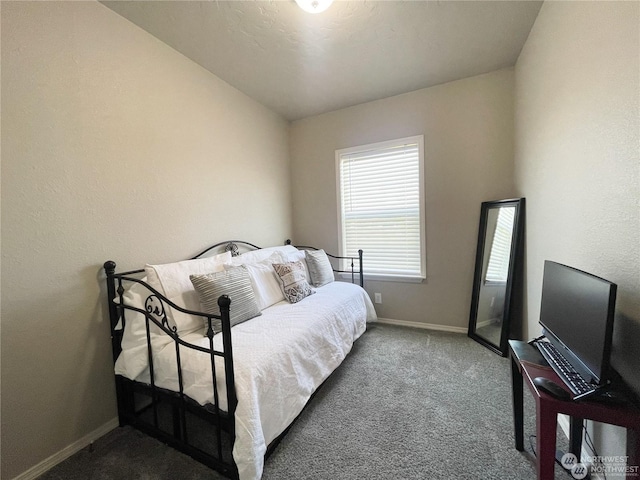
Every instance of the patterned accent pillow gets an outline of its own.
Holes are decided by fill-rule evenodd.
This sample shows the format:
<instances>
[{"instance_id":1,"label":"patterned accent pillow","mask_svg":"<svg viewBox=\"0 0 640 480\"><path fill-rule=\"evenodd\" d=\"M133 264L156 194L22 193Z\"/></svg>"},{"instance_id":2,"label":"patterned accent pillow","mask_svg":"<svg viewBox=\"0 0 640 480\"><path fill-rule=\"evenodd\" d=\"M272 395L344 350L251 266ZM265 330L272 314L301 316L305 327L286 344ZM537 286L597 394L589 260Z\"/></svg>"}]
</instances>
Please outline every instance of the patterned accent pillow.
<instances>
[{"instance_id":1,"label":"patterned accent pillow","mask_svg":"<svg viewBox=\"0 0 640 480\"><path fill-rule=\"evenodd\" d=\"M306 279L305 268L301 261L293 261L295 262L278 263L274 263L273 266L280 281L285 299L291 303L296 303L308 296L314 293Z\"/></svg>"},{"instance_id":2,"label":"patterned accent pillow","mask_svg":"<svg viewBox=\"0 0 640 480\"><path fill-rule=\"evenodd\" d=\"M306 261L309 270L312 286L319 287L332 282L335 280L333 269L331 264L324 250L320 249L321 250L309 250L305 251Z\"/></svg>"},{"instance_id":3,"label":"patterned accent pillow","mask_svg":"<svg viewBox=\"0 0 640 480\"><path fill-rule=\"evenodd\" d=\"M219 315L220 311L217 301L221 295L228 295L231 301L230 312L230 324L233 326L262 314L258 307L247 270L241 266L209 274L193 275L189 277L199 297L204 312ZM221 332L221 320L213 319L212 325L215 333ZM208 327L207 319L205 317L205 334Z\"/></svg>"}]
</instances>

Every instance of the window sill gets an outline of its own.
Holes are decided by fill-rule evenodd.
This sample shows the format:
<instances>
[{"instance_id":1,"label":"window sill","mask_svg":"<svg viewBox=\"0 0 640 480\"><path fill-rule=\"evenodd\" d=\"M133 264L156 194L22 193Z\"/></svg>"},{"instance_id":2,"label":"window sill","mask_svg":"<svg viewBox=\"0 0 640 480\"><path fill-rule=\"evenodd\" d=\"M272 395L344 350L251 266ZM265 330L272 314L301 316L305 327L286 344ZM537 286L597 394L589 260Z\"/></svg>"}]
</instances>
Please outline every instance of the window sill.
<instances>
[{"instance_id":1,"label":"window sill","mask_svg":"<svg viewBox=\"0 0 640 480\"><path fill-rule=\"evenodd\" d=\"M364 281L394 282L407 283L423 283L426 279L423 277L396 275L368 274L364 273ZM340 278L347 279L351 279L351 273L342 273L338 274ZM356 279L358 274L356 272Z\"/></svg>"},{"instance_id":2,"label":"window sill","mask_svg":"<svg viewBox=\"0 0 640 480\"><path fill-rule=\"evenodd\" d=\"M501 281L485 280L484 282L484 286L493 287L506 286L507 282L505 281Z\"/></svg>"}]
</instances>

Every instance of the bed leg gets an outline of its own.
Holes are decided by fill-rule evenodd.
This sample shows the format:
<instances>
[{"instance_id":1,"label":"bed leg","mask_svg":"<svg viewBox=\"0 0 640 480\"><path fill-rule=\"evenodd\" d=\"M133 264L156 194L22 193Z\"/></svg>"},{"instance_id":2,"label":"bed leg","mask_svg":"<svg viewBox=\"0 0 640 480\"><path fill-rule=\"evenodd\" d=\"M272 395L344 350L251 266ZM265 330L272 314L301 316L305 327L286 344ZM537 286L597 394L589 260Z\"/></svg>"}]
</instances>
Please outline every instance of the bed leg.
<instances>
[{"instance_id":1,"label":"bed leg","mask_svg":"<svg viewBox=\"0 0 640 480\"><path fill-rule=\"evenodd\" d=\"M108 260L103 265L107 278L107 295L108 307L112 345L113 362L115 363L121 351L121 343L122 335L115 330L120 318L120 313L116 305L113 300L116 296L116 283L113 275L115 274L116 264L114 261ZM116 375L115 380L119 425L124 426L126 422L124 417L128 407L122 380ZM132 406L130 411L134 411Z\"/></svg>"}]
</instances>

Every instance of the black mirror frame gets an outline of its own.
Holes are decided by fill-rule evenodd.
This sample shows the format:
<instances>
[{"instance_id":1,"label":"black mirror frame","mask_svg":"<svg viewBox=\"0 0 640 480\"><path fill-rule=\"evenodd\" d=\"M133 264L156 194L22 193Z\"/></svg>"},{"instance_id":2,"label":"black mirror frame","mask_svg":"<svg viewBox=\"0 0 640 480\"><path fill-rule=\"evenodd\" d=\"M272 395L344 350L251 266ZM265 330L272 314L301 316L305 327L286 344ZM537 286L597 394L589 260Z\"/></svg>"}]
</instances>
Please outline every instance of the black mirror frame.
<instances>
[{"instance_id":1,"label":"black mirror frame","mask_svg":"<svg viewBox=\"0 0 640 480\"><path fill-rule=\"evenodd\" d=\"M514 285L521 285L520 278L522 274L525 204L525 198L503 200L483 202L481 208L472 296L468 333L469 337L501 356L506 357L508 352L508 342L512 326L513 316L515 312ZM505 290L504 312L499 345L493 343L476 333L476 325L480 292L481 288L485 242L488 213L490 209L508 206L515 206L514 224L507 280Z\"/></svg>"}]
</instances>

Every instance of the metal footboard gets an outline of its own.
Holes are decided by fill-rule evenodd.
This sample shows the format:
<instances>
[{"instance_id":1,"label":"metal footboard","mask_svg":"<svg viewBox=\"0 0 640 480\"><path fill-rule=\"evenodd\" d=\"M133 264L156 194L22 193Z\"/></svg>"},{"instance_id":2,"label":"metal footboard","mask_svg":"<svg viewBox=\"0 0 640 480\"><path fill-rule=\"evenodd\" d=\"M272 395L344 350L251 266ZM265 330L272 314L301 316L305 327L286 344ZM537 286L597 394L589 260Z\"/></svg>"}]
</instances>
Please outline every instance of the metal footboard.
<instances>
[{"instance_id":1,"label":"metal footboard","mask_svg":"<svg viewBox=\"0 0 640 480\"><path fill-rule=\"evenodd\" d=\"M184 309L174 303L143 281L134 277L145 270L115 273L116 263L108 260L104 265L107 276L113 357L115 363L122 350L121 343L127 319L127 311L143 314L145 321L149 375L149 384L138 382L116 374L116 391L120 426L128 424L165 442L231 478L237 478L237 470L232 455L235 433L234 417L237 404L235 388L229 312L231 300L226 296L221 296L218 301L220 316ZM203 408L184 394L181 347L199 351L209 356L212 376L213 402ZM154 343L151 336L152 324L170 338L175 348L179 391L175 392L156 386L154 371ZM208 348L188 343L181 339L175 327L170 327L166 314L168 306L181 312L202 317L207 321ZM124 303L125 286L139 283L149 290L144 310ZM221 358L224 364L227 410L221 410L215 357ZM216 350L213 343L214 331L212 325L214 319L221 320L223 350ZM198 421L213 427L214 438L210 436L211 431L198 426ZM194 437L207 437L205 441Z\"/></svg>"}]
</instances>

